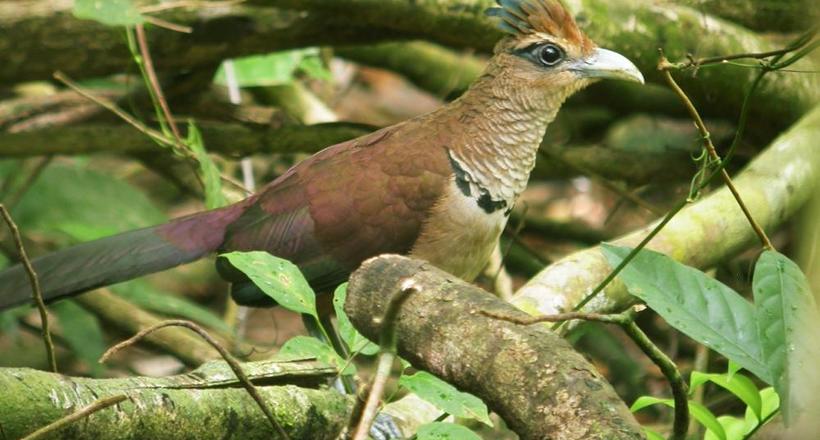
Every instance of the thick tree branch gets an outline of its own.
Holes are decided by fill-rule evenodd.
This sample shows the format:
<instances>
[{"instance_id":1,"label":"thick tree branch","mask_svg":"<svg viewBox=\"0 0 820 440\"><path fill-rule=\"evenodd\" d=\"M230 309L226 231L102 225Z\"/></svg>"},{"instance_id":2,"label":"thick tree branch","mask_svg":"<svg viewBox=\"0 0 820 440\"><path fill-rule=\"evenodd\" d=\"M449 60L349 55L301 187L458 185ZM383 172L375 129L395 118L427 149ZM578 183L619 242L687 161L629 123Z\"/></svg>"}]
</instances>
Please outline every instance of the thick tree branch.
<instances>
[{"instance_id":1,"label":"thick tree branch","mask_svg":"<svg viewBox=\"0 0 820 440\"><path fill-rule=\"evenodd\" d=\"M534 178L555 178L572 177L587 169L607 178L635 183L682 181L692 174L693 167L688 165L696 132L689 123L671 120L642 117L629 118L613 124L605 139L599 144L578 146L551 145L549 141L564 137L573 138L572 116L556 121L550 131L551 135L543 146L553 160L539 160L534 173ZM272 153L316 152L323 148L371 132L370 127L348 123L331 123L306 126L298 125L268 125L219 122L201 122L197 125L202 133L209 151L233 157ZM149 153L151 157L168 163L166 158L155 156L162 150L144 134L124 124L86 123L72 126L58 126L16 133L0 132L0 157L26 157L44 155L77 155L98 153L135 154ZM716 130L715 139L723 139L726 130Z\"/></svg>"},{"instance_id":2,"label":"thick tree branch","mask_svg":"<svg viewBox=\"0 0 820 440\"><path fill-rule=\"evenodd\" d=\"M0 389L4 390L0 403L0 425L3 438L19 438L102 397L123 394L129 399L111 409L93 414L82 421L65 426L59 433L64 438L147 439L217 439L234 437L239 429L245 439L270 439L272 434L270 424L224 362L215 360L188 374L162 378L134 377L119 379L93 379L69 377L28 369L0 369ZM243 364L243 369L256 385L277 419L293 439L334 439L345 426L353 399L328 388L312 389L332 379L337 370L312 362L284 362L266 361Z\"/></svg>"},{"instance_id":3,"label":"thick tree branch","mask_svg":"<svg viewBox=\"0 0 820 440\"><path fill-rule=\"evenodd\" d=\"M410 279L417 290L407 297L394 322L399 352L415 366L429 371L460 388L479 396L524 439L562 438L567 439L642 439L640 428L626 407L598 372L565 341L547 329L521 326L485 317L478 310L509 314L522 314L493 295L461 281L426 263L397 256L384 256L367 261L351 277L345 309L356 328L369 338L377 338L382 331L381 324L372 318L383 316L392 296Z\"/></svg>"},{"instance_id":4,"label":"thick tree branch","mask_svg":"<svg viewBox=\"0 0 820 440\"><path fill-rule=\"evenodd\" d=\"M820 181L820 156L817 152L820 135L820 107L817 107L790 130L781 136L752 162L735 180L735 185L755 218L769 232L789 219L812 195ZM707 269L740 251L754 242L756 236L728 189L723 188L680 212L649 245L650 249L665 253L686 264ZM608 275L611 269L597 246L573 254L547 267L517 292L513 304L530 314L549 315L571 310ZM621 310L634 301L621 283L615 282L585 307L584 311L604 313ZM654 224L613 241L618 245L635 246L655 226Z\"/></svg>"},{"instance_id":5,"label":"thick tree branch","mask_svg":"<svg viewBox=\"0 0 820 440\"><path fill-rule=\"evenodd\" d=\"M194 33L184 34L167 31L152 32L149 39L157 69L163 71L179 71L214 65L227 58L299 47L322 45L333 46L401 39L420 38L456 47L471 47L487 53L502 35L482 12L495 3L491 0L341 0L256 0L262 7L235 6L206 11L175 11L161 17L191 27ZM649 80L660 83L662 79L655 71L657 47L663 47L670 59L683 59L687 53L703 56L776 49L778 45L739 26L709 17L694 9L673 5L656 5L652 0L581 0L570 5L591 37L602 46L617 50L636 62ZM73 18L70 13L70 2L22 1L0 2L0 27L5 31L0 38L0 83L49 78L56 69L75 77L104 75L126 70L132 61L120 30ZM759 99L768 103L751 116L770 123L773 132L795 121L820 97L816 76L782 74L768 77ZM691 79L682 83L700 108L710 109L710 115L732 116L753 76L753 69L733 66L701 70L697 80ZM812 70L816 67L804 61L801 68Z\"/></svg>"},{"instance_id":6,"label":"thick tree branch","mask_svg":"<svg viewBox=\"0 0 820 440\"><path fill-rule=\"evenodd\" d=\"M307 126L294 125L274 127L215 122L200 122L198 127L202 133L209 151L230 156L244 156L259 153L315 152L327 146L366 134L372 131L359 124L332 123ZM65 127L52 127L29 132L13 133L0 132L0 157L24 157L36 155L52 155L56 154L75 155L98 153L138 153L164 151L149 138L133 128L123 124L88 124Z\"/></svg>"}]
</instances>

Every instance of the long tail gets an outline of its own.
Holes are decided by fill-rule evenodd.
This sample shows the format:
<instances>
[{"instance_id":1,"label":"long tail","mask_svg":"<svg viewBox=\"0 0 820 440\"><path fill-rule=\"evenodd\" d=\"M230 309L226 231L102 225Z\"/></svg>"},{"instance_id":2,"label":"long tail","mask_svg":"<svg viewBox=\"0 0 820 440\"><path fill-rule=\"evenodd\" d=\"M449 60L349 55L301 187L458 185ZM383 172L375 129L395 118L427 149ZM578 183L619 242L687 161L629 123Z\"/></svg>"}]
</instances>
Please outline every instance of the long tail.
<instances>
[{"instance_id":1,"label":"long tail","mask_svg":"<svg viewBox=\"0 0 820 440\"><path fill-rule=\"evenodd\" d=\"M241 203L217 210L204 212L177 219L166 224L127 232L70 247L32 260L32 264L37 275L45 301L50 301L84 292L99 287L114 284L197 260L214 251L223 243L226 226L240 215L244 207ZM0 272L0 310L32 302L32 289L26 271L18 264Z\"/></svg>"}]
</instances>

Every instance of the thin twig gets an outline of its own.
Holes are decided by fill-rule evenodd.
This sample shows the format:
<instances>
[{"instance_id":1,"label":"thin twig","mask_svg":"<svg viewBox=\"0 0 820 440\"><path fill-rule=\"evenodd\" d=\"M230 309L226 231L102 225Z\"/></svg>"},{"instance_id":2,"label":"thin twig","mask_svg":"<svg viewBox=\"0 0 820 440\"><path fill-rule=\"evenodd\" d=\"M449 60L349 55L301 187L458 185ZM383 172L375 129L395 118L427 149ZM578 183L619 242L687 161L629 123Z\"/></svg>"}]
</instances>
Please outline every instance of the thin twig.
<instances>
[{"instance_id":1,"label":"thin twig","mask_svg":"<svg viewBox=\"0 0 820 440\"><path fill-rule=\"evenodd\" d=\"M53 75L55 79L62 83L84 97L108 110L153 140L163 145L171 147L175 147L174 143L168 139L161 133L149 127L129 114L107 99L102 97L98 97L84 90L76 83L61 72L57 71Z\"/></svg>"},{"instance_id":2,"label":"thin twig","mask_svg":"<svg viewBox=\"0 0 820 440\"><path fill-rule=\"evenodd\" d=\"M286 439L290 438L283 428L274 417L255 387L244 372L236 359L217 341L198 325L190 321L182 320L167 320L152 326L141 331L132 337L124 341L117 344L106 351L99 360L102 363L106 362L108 358L119 351L132 345L151 333L160 329L171 326L178 326L188 328L196 333L218 351L237 377L238 380L258 405L266 417L277 432L282 438Z\"/></svg>"},{"instance_id":3,"label":"thin twig","mask_svg":"<svg viewBox=\"0 0 820 440\"><path fill-rule=\"evenodd\" d=\"M532 325L540 323L551 323L578 320L593 321L614 324L622 324L627 320L632 320L627 314L606 314L575 312L571 312L539 316L515 316L494 312L479 309L478 313L487 317L520 325ZM632 314L631 311L626 313Z\"/></svg>"},{"instance_id":4,"label":"thin twig","mask_svg":"<svg viewBox=\"0 0 820 440\"><path fill-rule=\"evenodd\" d=\"M190 150L168 138L162 133L149 127L104 97L99 97L85 90L76 83L61 72L57 70L53 75L55 79L62 83L80 95L110 111L127 123L159 144L170 148L173 152L194 163L198 163L196 157ZM220 178L225 182L244 191L244 186L227 176L220 174ZM194 168L194 174L198 181L202 183L201 177Z\"/></svg>"},{"instance_id":5,"label":"thin twig","mask_svg":"<svg viewBox=\"0 0 820 440\"><path fill-rule=\"evenodd\" d=\"M711 135L697 109L682 88L677 84L672 75L670 69L671 64L662 54L659 68L668 84L677 95L684 105L689 113L699 131L703 141L704 145L712 159L719 163L723 160L718 153L711 139ZM725 167L719 171L724 182L734 197L760 241L764 248L770 250L774 250L772 243L760 224L756 221L739 193Z\"/></svg>"},{"instance_id":6,"label":"thin twig","mask_svg":"<svg viewBox=\"0 0 820 440\"><path fill-rule=\"evenodd\" d=\"M144 68L149 84L155 95L158 103L178 145L183 149L184 143L164 95L154 68L152 58L149 50L143 25L140 24L136 26L136 36Z\"/></svg>"},{"instance_id":7,"label":"thin twig","mask_svg":"<svg viewBox=\"0 0 820 440\"><path fill-rule=\"evenodd\" d=\"M624 330L639 347L660 369L670 384L675 405L674 411L675 415L673 423L673 427L672 440L684 440L688 431L689 419L689 414L687 390L687 386L674 362L660 350L638 326L632 320L629 323L621 325Z\"/></svg>"},{"instance_id":8,"label":"thin twig","mask_svg":"<svg viewBox=\"0 0 820 440\"><path fill-rule=\"evenodd\" d=\"M812 29L802 36L795 42L785 48L775 50L760 52L742 53L719 56L707 57L696 59L690 55L689 61L682 63L670 64L669 68L682 69L694 68L696 69L706 65L723 63L734 60L743 59L757 59L759 60L772 57L780 57L794 51L798 50L812 40L819 30Z\"/></svg>"},{"instance_id":9,"label":"thin twig","mask_svg":"<svg viewBox=\"0 0 820 440\"><path fill-rule=\"evenodd\" d=\"M380 401L384 391L385 385L390 376L393 362L396 357L396 343L395 320L402 306L412 293L418 290L414 280L410 278L405 280L401 283L401 290L390 299L383 317L379 319L381 326L380 346L381 350L376 371L371 386L371 390L366 401L358 426L352 440L365 440L376 417Z\"/></svg>"},{"instance_id":10,"label":"thin twig","mask_svg":"<svg viewBox=\"0 0 820 440\"><path fill-rule=\"evenodd\" d=\"M47 358L51 371L58 372L53 341L51 336L49 320L38 277L33 267L25 249L19 229L13 220L9 212L3 204L0 204L0 213L12 234L20 260L29 278L34 299L40 315L42 330L42 336L46 351Z\"/></svg>"},{"instance_id":11,"label":"thin twig","mask_svg":"<svg viewBox=\"0 0 820 440\"><path fill-rule=\"evenodd\" d=\"M182 33L189 34L193 32L192 27L178 24L155 17L147 15L143 15L144 21L158 27L169 30Z\"/></svg>"},{"instance_id":12,"label":"thin twig","mask_svg":"<svg viewBox=\"0 0 820 440\"><path fill-rule=\"evenodd\" d=\"M615 267L595 289L574 306L573 310L579 310L587 304L605 289L617 276L658 233L685 207L691 202L688 194L685 198L681 199L644 239ZM736 133L724 159L718 163L715 169L698 183L696 190L699 191L707 187L720 171L726 167L734 156L734 152L740 144L746 130L751 107L751 99L768 71L763 69L753 81L744 98L741 108ZM556 330L562 324L557 324L552 328Z\"/></svg>"},{"instance_id":13,"label":"thin twig","mask_svg":"<svg viewBox=\"0 0 820 440\"><path fill-rule=\"evenodd\" d=\"M92 403L69 415L57 420L46 426L41 428L19 440L33 440L38 439L46 435L54 432L76 421L87 417L92 414L101 410L117 404L127 399L127 395L118 395L99 399Z\"/></svg>"}]
</instances>

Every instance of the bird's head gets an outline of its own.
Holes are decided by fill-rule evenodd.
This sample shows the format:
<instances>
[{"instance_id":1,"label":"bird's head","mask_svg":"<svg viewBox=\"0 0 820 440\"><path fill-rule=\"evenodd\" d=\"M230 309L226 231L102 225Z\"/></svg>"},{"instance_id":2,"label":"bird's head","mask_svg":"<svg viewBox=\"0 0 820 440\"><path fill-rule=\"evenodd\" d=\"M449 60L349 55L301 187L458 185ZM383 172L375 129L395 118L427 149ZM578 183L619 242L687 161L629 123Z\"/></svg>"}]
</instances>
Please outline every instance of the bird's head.
<instances>
[{"instance_id":1,"label":"bird's head","mask_svg":"<svg viewBox=\"0 0 820 440\"><path fill-rule=\"evenodd\" d=\"M509 35L496 45L493 63L501 71L496 73L513 78L518 87L535 92L560 93L568 95L597 79L618 79L643 83L643 76L634 64L618 53L597 47L579 28L571 14L556 0L496 0L500 7L488 9L487 14L499 18L499 27Z\"/></svg>"}]
</instances>

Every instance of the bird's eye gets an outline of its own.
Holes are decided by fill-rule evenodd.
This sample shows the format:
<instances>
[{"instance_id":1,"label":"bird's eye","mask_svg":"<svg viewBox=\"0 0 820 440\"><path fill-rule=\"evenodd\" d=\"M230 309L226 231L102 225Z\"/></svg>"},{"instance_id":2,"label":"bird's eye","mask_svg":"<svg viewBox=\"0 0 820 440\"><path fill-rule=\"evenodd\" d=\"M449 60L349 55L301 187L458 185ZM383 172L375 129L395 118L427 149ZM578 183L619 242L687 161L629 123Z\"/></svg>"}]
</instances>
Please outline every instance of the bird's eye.
<instances>
[{"instance_id":1,"label":"bird's eye","mask_svg":"<svg viewBox=\"0 0 820 440\"><path fill-rule=\"evenodd\" d=\"M546 66L554 66L564 59L564 54L560 47L553 44L546 44L539 49L538 55L540 62Z\"/></svg>"}]
</instances>

